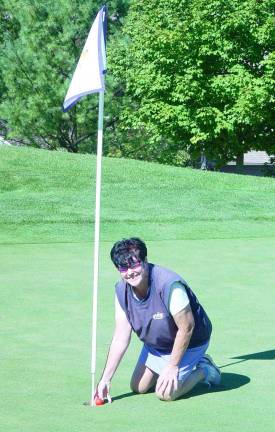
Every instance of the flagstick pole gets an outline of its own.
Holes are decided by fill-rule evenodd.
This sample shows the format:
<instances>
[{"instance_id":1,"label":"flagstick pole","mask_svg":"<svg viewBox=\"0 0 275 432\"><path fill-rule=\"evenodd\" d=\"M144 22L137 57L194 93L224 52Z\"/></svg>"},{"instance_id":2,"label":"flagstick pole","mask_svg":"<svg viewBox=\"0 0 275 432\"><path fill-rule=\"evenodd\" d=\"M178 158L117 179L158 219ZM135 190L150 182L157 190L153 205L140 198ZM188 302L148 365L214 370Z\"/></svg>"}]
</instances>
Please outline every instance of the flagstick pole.
<instances>
[{"instance_id":1,"label":"flagstick pole","mask_svg":"<svg viewBox=\"0 0 275 432\"><path fill-rule=\"evenodd\" d=\"M94 398L95 386L96 358L96 349L97 327L97 308L98 290L99 268L99 251L100 229L100 209L101 187L101 172L102 158L103 136L103 122L104 100L104 91L99 93L98 130L97 143L96 176L96 192L95 215L95 225L94 248L94 260L93 283L92 313L92 332L91 355L91 372L92 378L91 398L90 400L93 407L95 404Z\"/></svg>"}]
</instances>

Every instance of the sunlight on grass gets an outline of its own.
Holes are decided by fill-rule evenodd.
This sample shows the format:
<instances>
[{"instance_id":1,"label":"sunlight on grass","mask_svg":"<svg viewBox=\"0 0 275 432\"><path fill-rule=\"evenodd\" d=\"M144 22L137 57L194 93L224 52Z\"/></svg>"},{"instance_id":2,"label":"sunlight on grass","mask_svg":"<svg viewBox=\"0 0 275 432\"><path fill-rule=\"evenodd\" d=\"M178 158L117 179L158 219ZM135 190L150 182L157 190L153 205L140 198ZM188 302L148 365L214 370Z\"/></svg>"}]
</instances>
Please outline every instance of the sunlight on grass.
<instances>
[{"instance_id":1,"label":"sunlight on grass","mask_svg":"<svg viewBox=\"0 0 275 432\"><path fill-rule=\"evenodd\" d=\"M114 231L116 236L123 236L126 226L128 232L137 232L146 239L167 238L167 225L169 225L169 238L214 238L263 237L275 235L275 184L273 179L201 171L132 160L103 158L102 194L102 240L113 239ZM91 241L93 234L95 188L95 157L90 155L78 155L60 152L52 152L28 148L11 148L1 147L1 180L0 241L31 241L81 241Z\"/></svg>"}]
</instances>

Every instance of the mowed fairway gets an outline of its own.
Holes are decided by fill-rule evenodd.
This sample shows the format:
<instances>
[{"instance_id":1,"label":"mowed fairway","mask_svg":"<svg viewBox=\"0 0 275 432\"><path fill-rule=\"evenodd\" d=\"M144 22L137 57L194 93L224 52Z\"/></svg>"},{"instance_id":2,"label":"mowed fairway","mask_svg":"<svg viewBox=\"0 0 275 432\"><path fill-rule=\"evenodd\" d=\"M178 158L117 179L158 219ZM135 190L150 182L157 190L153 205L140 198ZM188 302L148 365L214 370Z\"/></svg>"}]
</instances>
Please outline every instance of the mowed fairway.
<instances>
[{"instance_id":1,"label":"mowed fairway","mask_svg":"<svg viewBox=\"0 0 275 432\"><path fill-rule=\"evenodd\" d=\"M90 156L3 147L0 151L1 181L0 237L1 335L1 430L11 432L26 432L147 431L230 432L273 431L275 398L275 351L274 336L275 314L275 184L275 180L195 171L134 161L103 159L102 231L98 331L98 376L103 366L113 327L113 312L114 284L118 276L110 263L109 250L115 240L127 235L139 235L148 243L150 260L174 269L185 277L209 313L214 327L212 342L209 351L222 368L222 386L211 390L201 384L189 395L173 403L160 402L153 394L133 395L129 388L129 379L140 349L140 343L134 335L129 349L112 383L113 404L93 409L82 406L90 392L90 339L93 239L93 214L95 182L95 158Z\"/></svg>"}]
</instances>

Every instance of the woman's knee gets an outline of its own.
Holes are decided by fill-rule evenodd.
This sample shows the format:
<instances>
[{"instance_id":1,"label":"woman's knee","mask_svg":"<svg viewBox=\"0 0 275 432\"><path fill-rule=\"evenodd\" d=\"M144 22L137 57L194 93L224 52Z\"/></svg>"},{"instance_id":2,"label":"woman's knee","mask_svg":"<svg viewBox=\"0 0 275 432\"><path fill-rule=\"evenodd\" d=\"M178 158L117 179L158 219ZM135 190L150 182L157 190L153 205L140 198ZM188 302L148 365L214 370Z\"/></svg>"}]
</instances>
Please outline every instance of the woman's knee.
<instances>
[{"instance_id":1,"label":"woman's knee","mask_svg":"<svg viewBox=\"0 0 275 432\"><path fill-rule=\"evenodd\" d=\"M151 388L147 385L142 384L141 382L136 380L132 378L130 383L130 387L131 389L134 393L138 393L142 394L147 393L150 389Z\"/></svg>"},{"instance_id":2,"label":"woman's knee","mask_svg":"<svg viewBox=\"0 0 275 432\"><path fill-rule=\"evenodd\" d=\"M175 397L174 399L173 394L163 394L157 391L156 390L155 394L159 400L169 402L175 400Z\"/></svg>"},{"instance_id":3,"label":"woman's knee","mask_svg":"<svg viewBox=\"0 0 275 432\"><path fill-rule=\"evenodd\" d=\"M136 393L147 393L156 383L157 378L157 374L156 374L149 369L144 365L138 365L135 369L131 379L130 386L131 390Z\"/></svg>"}]
</instances>

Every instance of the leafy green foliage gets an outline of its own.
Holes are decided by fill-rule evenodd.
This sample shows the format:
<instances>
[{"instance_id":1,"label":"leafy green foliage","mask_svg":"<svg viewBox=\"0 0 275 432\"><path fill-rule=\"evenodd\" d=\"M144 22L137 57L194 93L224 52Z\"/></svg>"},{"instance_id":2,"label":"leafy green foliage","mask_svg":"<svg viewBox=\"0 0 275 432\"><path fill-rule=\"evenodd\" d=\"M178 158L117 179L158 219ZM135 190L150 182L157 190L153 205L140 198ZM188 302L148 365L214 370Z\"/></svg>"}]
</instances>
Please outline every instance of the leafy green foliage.
<instances>
[{"instance_id":1,"label":"leafy green foliage","mask_svg":"<svg viewBox=\"0 0 275 432\"><path fill-rule=\"evenodd\" d=\"M105 154L157 161L182 166L190 164L190 153L194 160L202 153L221 164L250 149L258 149L274 153L274 64L274 0L191 0L147 1L113 0L108 3L110 17L109 26L107 90L105 102ZM54 149L62 146L72 152L95 152L97 118L97 96L85 98L66 114L62 113L61 106L74 70L95 14L101 5L98 1L78 0L56 2L49 0L44 1L0 0L0 45L4 54L0 61L0 103L1 133L9 131L9 136L21 142ZM129 17L125 17L131 3Z\"/></svg>"},{"instance_id":2,"label":"leafy green foliage","mask_svg":"<svg viewBox=\"0 0 275 432\"><path fill-rule=\"evenodd\" d=\"M97 115L97 97L86 98L67 113L62 112L61 107L74 70L94 18L101 5L99 1L77 0L56 2L52 0L39 1L3 0L3 8L7 16L19 23L19 29L17 37L3 30L5 37L4 45L5 55L1 59L1 66L5 87L4 96L0 108L0 117L7 121L10 129L9 136L16 138L23 142L53 149L63 147L72 152L81 151L93 151L96 143ZM128 3L124 0L110 1L110 13L111 17L109 33L113 34L121 25L119 16L126 13Z\"/></svg>"},{"instance_id":3,"label":"leafy green foliage","mask_svg":"<svg viewBox=\"0 0 275 432\"><path fill-rule=\"evenodd\" d=\"M274 2L270 0L259 1L255 0L159 0L145 1L133 0L123 31L125 37L119 41L113 41L111 56L111 71L116 79L116 84L123 94L121 99L123 108L120 117L120 128L129 134L136 133L143 138L144 148L136 145L132 140L129 145L133 152L143 156L157 155L161 160L168 153L172 159L183 149L198 157L201 152L221 164L251 149L265 150L270 153L275 152L274 133L274 92L275 88L274 71L275 62L274 43Z\"/></svg>"},{"instance_id":4,"label":"leafy green foliage","mask_svg":"<svg viewBox=\"0 0 275 432\"><path fill-rule=\"evenodd\" d=\"M1 57L4 58L4 52L5 40L8 38L12 40L16 38L18 35L19 28L19 24L17 20L13 19L13 18L8 12L5 7L3 0L0 0L0 50L2 54ZM3 76L2 68L0 68L0 95L1 101L7 89L6 88ZM5 135L7 131L7 127L6 122L2 119L0 119L0 134Z\"/></svg>"}]
</instances>

